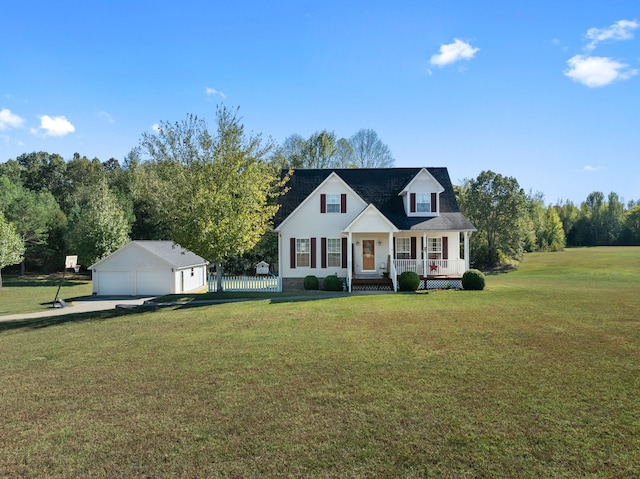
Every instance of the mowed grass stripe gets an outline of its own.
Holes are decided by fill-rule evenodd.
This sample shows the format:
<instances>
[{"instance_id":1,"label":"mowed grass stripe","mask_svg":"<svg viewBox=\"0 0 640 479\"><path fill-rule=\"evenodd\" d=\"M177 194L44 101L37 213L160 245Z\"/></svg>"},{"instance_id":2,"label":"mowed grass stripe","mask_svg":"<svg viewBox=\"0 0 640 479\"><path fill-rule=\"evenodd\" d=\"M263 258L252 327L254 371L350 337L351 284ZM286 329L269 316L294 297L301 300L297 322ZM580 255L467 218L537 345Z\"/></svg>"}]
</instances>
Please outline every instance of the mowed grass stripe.
<instances>
[{"instance_id":1,"label":"mowed grass stripe","mask_svg":"<svg viewBox=\"0 0 640 479\"><path fill-rule=\"evenodd\" d=\"M640 248L594 248L528 256L518 271L488 277L486 292L442 291L419 295L402 294L285 302L262 301L160 310L141 314L101 315L42 328L5 329L0 335L0 476L15 477L583 477L636 477L640 475L640 331L637 319ZM625 264L620 274L610 271L617 261Z\"/></svg>"}]
</instances>

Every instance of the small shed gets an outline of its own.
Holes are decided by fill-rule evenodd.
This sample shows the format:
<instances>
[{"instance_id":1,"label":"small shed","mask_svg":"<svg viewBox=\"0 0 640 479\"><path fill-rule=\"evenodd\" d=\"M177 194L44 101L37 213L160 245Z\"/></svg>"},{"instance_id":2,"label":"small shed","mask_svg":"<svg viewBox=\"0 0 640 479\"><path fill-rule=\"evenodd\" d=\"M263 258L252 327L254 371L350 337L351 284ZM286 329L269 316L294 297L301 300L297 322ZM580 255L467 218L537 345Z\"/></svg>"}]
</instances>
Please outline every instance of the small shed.
<instances>
[{"instance_id":1,"label":"small shed","mask_svg":"<svg viewBox=\"0 0 640 479\"><path fill-rule=\"evenodd\" d=\"M89 267L92 272L93 294L104 296L158 296L168 294L177 294L206 287L207 283L207 261L190 251L171 241L136 240L129 243Z\"/></svg>"},{"instance_id":2,"label":"small shed","mask_svg":"<svg viewBox=\"0 0 640 479\"><path fill-rule=\"evenodd\" d=\"M269 264L264 261L260 261L256 266L256 275L269 275Z\"/></svg>"}]
</instances>

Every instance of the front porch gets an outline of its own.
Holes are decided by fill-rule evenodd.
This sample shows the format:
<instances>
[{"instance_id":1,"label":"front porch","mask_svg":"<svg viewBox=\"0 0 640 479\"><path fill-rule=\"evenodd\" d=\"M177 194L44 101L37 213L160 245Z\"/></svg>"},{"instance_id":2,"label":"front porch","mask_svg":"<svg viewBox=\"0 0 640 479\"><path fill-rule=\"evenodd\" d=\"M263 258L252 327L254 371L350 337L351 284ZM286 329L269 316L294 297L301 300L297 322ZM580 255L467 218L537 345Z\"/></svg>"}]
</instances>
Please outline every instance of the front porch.
<instances>
[{"instance_id":1,"label":"front porch","mask_svg":"<svg viewBox=\"0 0 640 479\"><path fill-rule=\"evenodd\" d=\"M358 290L398 290L398 277L406 271L415 272L421 279L420 289L444 289L461 287L461 278L468 267L468 232L443 232L418 234L390 232L385 233L363 232L347 233L347 255L346 283L349 291ZM464 250L464 258L459 254Z\"/></svg>"},{"instance_id":2,"label":"front porch","mask_svg":"<svg viewBox=\"0 0 640 479\"><path fill-rule=\"evenodd\" d=\"M429 259L425 257L421 259L394 259L393 262L397 276L406 271L412 271L422 278L436 278L440 277L449 278L461 278L466 270L466 264L464 259Z\"/></svg>"}]
</instances>

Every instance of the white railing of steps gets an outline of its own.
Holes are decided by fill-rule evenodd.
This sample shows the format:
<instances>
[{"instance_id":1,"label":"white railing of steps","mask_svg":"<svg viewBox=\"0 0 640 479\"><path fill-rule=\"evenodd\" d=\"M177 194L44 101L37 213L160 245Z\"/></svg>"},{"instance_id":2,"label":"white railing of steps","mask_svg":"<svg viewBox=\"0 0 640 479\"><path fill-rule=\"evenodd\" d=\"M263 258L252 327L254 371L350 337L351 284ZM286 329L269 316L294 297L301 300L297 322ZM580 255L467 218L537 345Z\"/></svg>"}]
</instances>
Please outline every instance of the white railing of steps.
<instances>
[{"instance_id":1,"label":"white railing of steps","mask_svg":"<svg viewBox=\"0 0 640 479\"><path fill-rule=\"evenodd\" d=\"M393 285L393 289L394 291L398 291L397 284L397 276L398 274L396 268L395 262L390 262L390 277L392 281Z\"/></svg>"},{"instance_id":2,"label":"white railing of steps","mask_svg":"<svg viewBox=\"0 0 640 479\"><path fill-rule=\"evenodd\" d=\"M395 259L392 264L395 268L398 275L406 271L412 271L421 276L462 276L465 271L465 264L464 260L448 259L441 260L433 259L427 259L426 262L421 259Z\"/></svg>"}]
</instances>

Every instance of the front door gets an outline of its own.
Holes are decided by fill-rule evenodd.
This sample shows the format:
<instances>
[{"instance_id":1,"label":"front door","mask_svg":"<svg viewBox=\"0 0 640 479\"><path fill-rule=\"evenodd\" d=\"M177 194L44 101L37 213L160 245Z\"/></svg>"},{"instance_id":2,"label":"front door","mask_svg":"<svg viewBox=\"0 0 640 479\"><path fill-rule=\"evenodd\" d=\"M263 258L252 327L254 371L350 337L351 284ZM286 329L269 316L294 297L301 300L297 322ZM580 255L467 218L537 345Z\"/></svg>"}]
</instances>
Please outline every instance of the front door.
<instances>
[{"instance_id":1,"label":"front door","mask_svg":"<svg viewBox=\"0 0 640 479\"><path fill-rule=\"evenodd\" d=\"M375 240L362 240L362 251L363 257L362 259L363 271L375 271Z\"/></svg>"}]
</instances>

